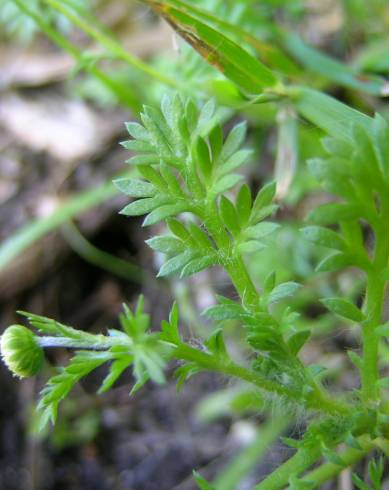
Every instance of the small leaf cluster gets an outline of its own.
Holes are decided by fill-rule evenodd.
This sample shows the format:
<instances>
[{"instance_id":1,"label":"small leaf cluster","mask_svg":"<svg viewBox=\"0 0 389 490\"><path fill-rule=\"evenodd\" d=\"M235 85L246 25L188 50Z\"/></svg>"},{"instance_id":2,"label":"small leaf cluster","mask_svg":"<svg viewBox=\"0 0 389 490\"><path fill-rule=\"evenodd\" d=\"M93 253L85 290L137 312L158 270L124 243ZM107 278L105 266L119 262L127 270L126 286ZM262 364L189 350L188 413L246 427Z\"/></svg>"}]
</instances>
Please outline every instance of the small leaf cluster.
<instances>
[{"instance_id":1,"label":"small leaf cluster","mask_svg":"<svg viewBox=\"0 0 389 490\"><path fill-rule=\"evenodd\" d=\"M276 187L273 183L263 188L254 201L247 185L241 186L234 202L224 194L231 190L243 177L235 172L241 166L246 163L252 152L241 147L246 131L244 122L233 128L225 139L220 125L217 121L214 102L210 100L199 109L192 99L183 100L178 94L173 97L165 96L159 109L145 107L141 116L143 125L133 122L127 124L127 129L133 139L123 143L124 147L137 153L127 163L136 165L142 179L120 179L115 182L119 189L135 199L120 212L130 216L146 215L143 226L152 225L166 219L171 234L151 238L147 243L155 250L167 255L168 259L159 272L159 276L168 276L177 272L182 278L214 265L228 265L233 254L257 251L264 247L263 239L277 229L278 225L262 221L276 210L276 205L272 203ZM183 222L176 218L184 213L190 213L196 219Z\"/></svg>"},{"instance_id":2,"label":"small leaf cluster","mask_svg":"<svg viewBox=\"0 0 389 490\"><path fill-rule=\"evenodd\" d=\"M369 251L366 251L363 236L363 224L368 224L375 235L380 234L387 215L389 183L389 128L387 123L380 115L376 115L370 130L360 125L355 124L349 129L348 136L328 137L322 141L328 157L310 160L308 164L313 175L317 178L324 190L337 197L337 200L320 206L314 209L306 219L315 224L302 230L308 240L316 244L337 251L326 257L318 267L318 271L331 271L352 265L368 272L371 267ZM327 225L339 225L338 231L326 228Z\"/></svg>"},{"instance_id":3,"label":"small leaf cluster","mask_svg":"<svg viewBox=\"0 0 389 490\"><path fill-rule=\"evenodd\" d=\"M368 472L371 483L371 486L370 486L363 482L359 476L354 473L352 476L352 480L355 486L360 490L382 490L382 480L384 472L384 459L382 457L376 460L371 460L368 465Z\"/></svg>"},{"instance_id":4,"label":"small leaf cluster","mask_svg":"<svg viewBox=\"0 0 389 490\"><path fill-rule=\"evenodd\" d=\"M69 347L77 349L67 366L59 369L59 373L51 377L42 391L38 409L41 413L40 422L41 428L50 420L54 423L57 417L58 407L60 403L80 380L105 363L109 363L108 373L100 386L99 393L108 391L127 368L132 367L135 383L131 392L137 391L149 378L157 383L163 383L165 379L163 371L165 366L165 360L167 349L158 342L157 335L149 332L150 322L149 316L144 311L144 299L140 297L134 314L125 304L123 313L119 317L122 330L110 329L107 336L100 334L93 334L64 325L52 319L37 315L20 312L28 318L31 325L42 334L51 336L36 337L42 347L46 346Z\"/></svg>"},{"instance_id":5,"label":"small leaf cluster","mask_svg":"<svg viewBox=\"0 0 389 490\"><path fill-rule=\"evenodd\" d=\"M389 210L389 126L382 116L376 115L369 128L356 124L351 125L348 131L336 137L328 137L323 140L323 145L327 154L325 158L314 159L308 162L310 170L320 183L323 189L334 196L335 200L315 208L306 218L313 224L305 227L302 231L306 239L315 244L333 250L317 266L317 272L335 271L351 266L361 269L367 276L382 273L388 251L386 224ZM354 322L361 323L367 320L361 310L346 298L328 298L323 300L323 304L332 312Z\"/></svg>"},{"instance_id":6,"label":"small leaf cluster","mask_svg":"<svg viewBox=\"0 0 389 490\"><path fill-rule=\"evenodd\" d=\"M203 371L211 371L240 379L259 388L263 400L277 401L295 413L302 408L312 414L304 437L298 441L288 439L284 441L297 450L295 474L280 467L279 487L288 483L295 489L315 488L308 480L300 481L298 477L321 457L340 468L348 466L336 448L342 441L353 450L364 451L358 440L360 436L374 438L386 435L387 418L377 403L364 405L363 399L375 398L377 387L386 386L385 378L379 379L378 369L366 369L367 361L352 353L350 357L360 369L363 385L360 399L352 392L354 413L350 418L350 400L334 400L320 383L321 365L304 365L299 354L312 333L310 328L299 328L298 314L283 303L300 289L295 281L279 282L274 272L269 273L260 288L255 283L246 264L246 254L263 250L279 225L266 219L276 211L274 182L264 185L254 197L246 184L236 186L243 177L235 171L248 160L252 152L240 149L245 137L245 124L237 124L225 138L212 100L202 105L176 95L164 98L160 108L145 107L141 116L142 124L133 122L126 125L132 139L122 144L135 154L128 162L137 168L137 178L123 178L116 181L118 188L133 199L121 212L126 216L145 216L144 227L164 222L169 230L146 241L153 250L167 256L157 275L164 277L176 274L183 278L217 265L223 267L238 294L236 300L218 294L215 304L203 312L214 327L198 349L193 347L180 336L178 306L173 304L168 320L162 322L160 331L151 331L150 322L141 297L134 313L126 306L120 317L121 330L109 329L106 336L84 332L44 317L24 313L40 336L28 336L28 345L64 347L77 349L68 365L51 378L43 390L39 406L43 425L56 419L59 404L69 393L78 381L100 366L108 364L108 372L98 392L109 390L126 369L131 368L134 376L133 393L148 380L164 383L166 363L173 359L181 363L175 372L178 388L193 375ZM337 196L338 200L315 209L308 218L313 224L303 229L304 236L315 245L335 250L318 267L319 271L329 271L351 265L360 267L367 275L367 306L360 308L347 298L329 297L321 301L333 313L363 326L368 345L378 350L378 337L387 335L387 325L382 325L380 310L388 274L389 237L386 231L389 209L387 164L389 157L387 124L378 115L371 127L353 126L350 130L323 141L328 157L310 162L311 169L325 190ZM223 322L231 320L243 328L248 348L247 365L237 365L226 348ZM364 238L366 230L375 234L373 251ZM204 489L213 488L201 476L196 475L197 484ZM378 482L379 468L372 466L371 481ZM373 391L366 381L366 370L372 381Z\"/></svg>"},{"instance_id":7,"label":"small leaf cluster","mask_svg":"<svg viewBox=\"0 0 389 490\"><path fill-rule=\"evenodd\" d=\"M293 282L277 284L275 274L270 274L264 285L260 299L245 270L243 259L245 254L259 251L266 247L266 238L277 230L279 224L263 220L278 209L274 201L276 189L274 181L262 187L254 199L247 185L241 185L234 200L224 194L233 188L242 177L234 172L247 159L249 152L240 148L245 136L244 124L236 125L224 140L220 125L213 120L214 102L206 102L200 110L190 99L184 101L177 95L172 98L165 97L159 110L146 107L142 115L143 126L131 122L126 126L134 139L124 143L125 147L139 153L128 161L137 165L143 180L123 179L115 182L119 188L134 199L121 213L128 215L147 214L143 225L150 225L162 220L166 221L170 234L157 236L146 241L153 250L168 255L159 272L159 277L177 273L183 278L215 265L224 267L242 298L238 302L218 296L219 304L205 312L213 321L238 320L246 327L248 344L261 355L256 356L253 369L300 393L303 398L311 395L313 381L310 373L306 373L297 358L298 353L311 334L307 331L299 331L294 328L295 314L288 310L279 321L270 311L271 305L293 294L300 286ZM195 220L183 219L182 214L190 212ZM251 286L251 297L247 292Z\"/></svg>"},{"instance_id":8,"label":"small leaf cluster","mask_svg":"<svg viewBox=\"0 0 389 490\"><path fill-rule=\"evenodd\" d=\"M252 365L253 369L269 378L275 380L284 386L293 389L299 394L305 388L306 394L301 393L302 397L309 394L309 387L310 381L302 369L296 357L303 346L310 336L310 332L306 330L297 331L294 327L298 315L287 308L280 320L270 313L268 308L275 302L283 299L293 294L301 285L293 282L282 283L275 286L275 275L271 274L265 283L264 290L261 299L262 311L252 311L237 301L218 295L217 299L218 303L214 306L209 307L204 313L207 317L216 322L222 323L226 320L235 320L239 322L245 327L248 343L257 355L254 359Z\"/></svg>"}]
</instances>

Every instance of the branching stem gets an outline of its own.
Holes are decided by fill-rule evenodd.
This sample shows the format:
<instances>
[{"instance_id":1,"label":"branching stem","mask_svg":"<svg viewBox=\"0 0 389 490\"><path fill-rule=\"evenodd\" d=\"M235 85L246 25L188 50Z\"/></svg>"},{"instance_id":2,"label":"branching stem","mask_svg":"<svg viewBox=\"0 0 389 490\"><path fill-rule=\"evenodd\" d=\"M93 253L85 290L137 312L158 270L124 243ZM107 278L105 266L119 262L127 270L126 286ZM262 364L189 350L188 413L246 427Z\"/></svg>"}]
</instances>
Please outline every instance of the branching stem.
<instances>
[{"instance_id":1,"label":"branching stem","mask_svg":"<svg viewBox=\"0 0 389 490\"><path fill-rule=\"evenodd\" d=\"M176 359L194 362L205 369L217 372L227 376L238 378L250 383L267 392L296 403L301 403L301 393L290 389L267 378L243 366L237 364L231 361L227 361L214 355L193 348L185 344L179 344L172 354ZM347 405L327 398L323 395L316 397L312 397L308 403L308 408L328 414L346 415L349 411Z\"/></svg>"},{"instance_id":2,"label":"branching stem","mask_svg":"<svg viewBox=\"0 0 389 490\"><path fill-rule=\"evenodd\" d=\"M313 488L317 488L324 483L342 472L346 468L329 462L320 466L309 473L301 479L301 482L308 482L312 484ZM361 448L359 451L359 449L349 448L339 455L344 462L346 467L350 467L361 459L374 448L374 444L368 435L364 435L358 438L358 442Z\"/></svg>"},{"instance_id":3,"label":"branching stem","mask_svg":"<svg viewBox=\"0 0 389 490\"><path fill-rule=\"evenodd\" d=\"M224 265L224 267L242 300L243 304L254 312L256 312L259 304L259 294L248 272L242 256L238 253L234 253L234 249L232 241L226 232L215 205L208 202L205 209L202 213L202 217L209 232L220 249L229 256ZM311 408L322 410L328 413L340 413L347 414L347 410L346 406L331 399L329 395L311 378L302 362L296 356L296 364L300 370L304 373L304 378L310 381L313 391L312 395L307 403ZM257 376L257 382L260 378L261 387L275 393L301 402L301 393L290 390L278 384L271 382L263 377ZM272 388L265 388L264 383L271 383ZM237 374L225 373L234 376Z\"/></svg>"},{"instance_id":4,"label":"branching stem","mask_svg":"<svg viewBox=\"0 0 389 490\"><path fill-rule=\"evenodd\" d=\"M295 403L301 403L301 394L273 381L268 379L253 371L243 366L237 364L229 360L227 361L217 356L191 347L181 342L178 346L171 351L171 357L177 359L195 363L202 368L228 376L235 377L254 385L262 390L279 397L283 397ZM102 351L107 350L114 346L123 347L128 344L129 349L132 347L133 343L130 337L124 335L110 337L102 335L94 335L84 332L82 338L78 339L74 339L67 337L44 336L40 337L36 336L37 341L42 348L51 347L56 347L69 348L83 350L95 350ZM320 397L313 397L308 403L308 408L328 414L346 414L349 410L347 406L343 404L322 396Z\"/></svg>"}]
</instances>

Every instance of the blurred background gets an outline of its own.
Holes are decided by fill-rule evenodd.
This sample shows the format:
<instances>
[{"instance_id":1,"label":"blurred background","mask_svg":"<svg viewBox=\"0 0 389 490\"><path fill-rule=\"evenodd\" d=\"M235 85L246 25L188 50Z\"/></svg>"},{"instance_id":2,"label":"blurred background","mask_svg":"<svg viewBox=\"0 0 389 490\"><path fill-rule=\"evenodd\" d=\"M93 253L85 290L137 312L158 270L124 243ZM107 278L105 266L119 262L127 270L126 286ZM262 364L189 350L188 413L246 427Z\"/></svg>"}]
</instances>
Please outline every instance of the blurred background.
<instances>
[{"instance_id":1,"label":"blurred background","mask_svg":"<svg viewBox=\"0 0 389 490\"><path fill-rule=\"evenodd\" d=\"M320 132L296 116L292 107L269 104L248 107L238 90L174 34L171 28L142 3L131 0L68 0L63 2L32 0L0 0L0 329L19 321L16 310L28 310L95 333L116 326L122 303L133 305L142 292L155 327L165 318L175 296L183 315L185 335L200 343L208 328L199 312L212 303L214 291L233 296L234 292L221 272L214 270L199 275L187 282L155 280L159 260L144 243L151 231L141 228L141 221L117 215L128 200L111 185L112 177L129 170L124 162L131 156L118 144L127 138L124 122L136 119L143 103L158 104L163 93L178 89L200 101L215 96L226 128L243 119L248 120L248 145L256 151L245 173L253 189L275 177L281 206L276 218L285 225L276 240L276 246L250 258L250 270L258 284L274 266L280 280L309 281L291 305L303 313L298 321L316 325L317 336L303 355L309 361L320 359L330 371L334 384L352 389L357 380L342 351L359 346L356 334L334 322L318 304L318 298L339 291L359 301L361 293L361 279L355 271L329 274L316 279L313 271L323 252L305 242L298 234L298 224L315 202L329 200L306 170L305 160L321 154ZM38 377L17 381L0 363L0 490L192 490L195 486L191 475L194 467L225 490L248 489L293 450L276 441L286 422L267 423L258 396L243 386L233 385L213 375L201 374L187 382L177 397L174 380L162 388L149 384L130 399L131 373L121 378L120 385L101 397L94 394L104 376L104 369L88 377L63 404L57 425L39 434L33 407L46 378L69 358L66 350L48 351L45 369ZM378 109L387 117L389 109L381 97L389 67L389 6L387 1L340 0L236 1L201 0L195 4L255 35L263 61L294 81L300 81L327 91L369 114ZM233 354L243 359L245 348L233 323L227 329ZM347 473L338 481L340 490L353 489ZM303 428L294 419L287 435L297 437ZM228 472L234 462L235 473ZM367 91L359 86L366 81Z\"/></svg>"}]
</instances>

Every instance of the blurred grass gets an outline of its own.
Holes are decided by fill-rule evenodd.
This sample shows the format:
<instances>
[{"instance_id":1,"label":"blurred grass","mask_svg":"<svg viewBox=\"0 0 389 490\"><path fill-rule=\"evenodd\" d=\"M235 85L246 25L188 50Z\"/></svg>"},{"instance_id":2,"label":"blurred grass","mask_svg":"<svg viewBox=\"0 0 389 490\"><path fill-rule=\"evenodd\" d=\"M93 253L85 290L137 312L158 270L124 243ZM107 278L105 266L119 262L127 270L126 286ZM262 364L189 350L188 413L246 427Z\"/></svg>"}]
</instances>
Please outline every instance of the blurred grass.
<instances>
[{"instance_id":1,"label":"blurred grass","mask_svg":"<svg viewBox=\"0 0 389 490\"><path fill-rule=\"evenodd\" d=\"M69 220L117 195L119 192L111 182L106 182L95 188L84 191L74 196L69 197L57 206L57 207L50 215L35 220L25 225L14 233L0 245L0 270L6 267L7 264L38 240L51 231L55 230L61 225Z\"/></svg>"}]
</instances>

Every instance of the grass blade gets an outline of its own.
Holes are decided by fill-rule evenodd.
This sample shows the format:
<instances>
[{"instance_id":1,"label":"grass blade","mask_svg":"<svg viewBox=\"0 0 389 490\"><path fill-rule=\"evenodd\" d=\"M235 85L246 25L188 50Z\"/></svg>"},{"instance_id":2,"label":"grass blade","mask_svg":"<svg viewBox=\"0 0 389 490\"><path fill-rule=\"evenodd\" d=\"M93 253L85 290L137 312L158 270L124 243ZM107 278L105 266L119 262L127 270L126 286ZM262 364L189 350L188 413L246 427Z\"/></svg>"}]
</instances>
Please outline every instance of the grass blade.
<instances>
[{"instance_id":1,"label":"grass blade","mask_svg":"<svg viewBox=\"0 0 389 490\"><path fill-rule=\"evenodd\" d=\"M157 14L164 18L182 38L186 41L209 63L249 94L259 94L263 89L277 86L281 83L271 70L233 41L220 32L211 27L189 13L183 8L176 8L167 1L151 0L145 0Z\"/></svg>"},{"instance_id":2,"label":"grass blade","mask_svg":"<svg viewBox=\"0 0 389 490\"><path fill-rule=\"evenodd\" d=\"M300 70L291 58L277 46L273 43L266 42L259 39L241 27L240 25L231 23L217 16L213 13L209 11L182 0L166 0L164 3L179 10L183 11L195 18L200 22L205 23L222 33L241 45L243 42L254 49L262 62L279 72L289 75L294 75L299 74Z\"/></svg>"},{"instance_id":3,"label":"grass blade","mask_svg":"<svg viewBox=\"0 0 389 490\"><path fill-rule=\"evenodd\" d=\"M388 82L381 77L358 73L356 70L341 62L323 53L308 45L295 33L284 33L282 36L284 48L298 61L300 62L305 69L322 76L326 79L336 83L336 84L358 90L376 96L385 96L388 89Z\"/></svg>"},{"instance_id":4,"label":"grass blade","mask_svg":"<svg viewBox=\"0 0 389 490\"><path fill-rule=\"evenodd\" d=\"M362 126L372 132L372 127L373 119L365 114L354 109L328 95L316 90L301 86L291 86L286 89L286 93L294 103L295 107L300 114L308 120L329 134L335 137L351 138L350 132L354 124Z\"/></svg>"},{"instance_id":5,"label":"grass blade","mask_svg":"<svg viewBox=\"0 0 389 490\"><path fill-rule=\"evenodd\" d=\"M70 219L79 215L83 212L107 200L120 192L111 182L107 182L95 188L84 191L73 197L66 200L55 209L51 215L37 219L20 228L0 245L0 270L6 267L10 261L19 255L32 244Z\"/></svg>"}]
</instances>

